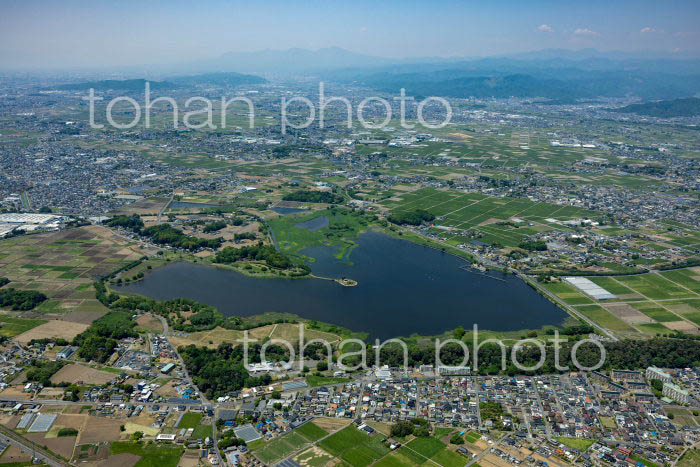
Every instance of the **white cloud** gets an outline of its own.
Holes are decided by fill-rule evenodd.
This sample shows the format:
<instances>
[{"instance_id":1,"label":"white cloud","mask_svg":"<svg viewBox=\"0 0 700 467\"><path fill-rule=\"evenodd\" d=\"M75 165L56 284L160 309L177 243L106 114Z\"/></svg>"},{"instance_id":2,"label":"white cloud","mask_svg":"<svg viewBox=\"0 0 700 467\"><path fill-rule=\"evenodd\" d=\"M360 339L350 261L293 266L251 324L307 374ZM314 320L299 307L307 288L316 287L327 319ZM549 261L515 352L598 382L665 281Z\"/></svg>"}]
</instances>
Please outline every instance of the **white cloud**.
<instances>
[{"instance_id":1,"label":"white cloud","mask_svg":"<svg viewBox=\"0 0 700 467\"><path fill-rule=\"evenodd\" d=\"M547 32L554 32L554 29L550 26L546 24L543 24L539 26L538 25L537 30Z\"/></svg>"},{"instance_id":2,"label":"white cloud","mask_svg":"<svg viewBox=\"0 0 700 467\"><path fill-rule=\"evenodd\" d=\"M366 26L361 26L360 28L360 32L366 32L368 29L368 27Z\"/></svg>"},{"instance_id":3,"label":"white cloud","mask_svg":"<svg viewBox=\"0 0 700 467\"><path fill-rule=\"evenodd\" d=\"M645 33L650 33L657 32L657 30L653 27L647 26L649 27L645 27L640 30L640 33L644 34Z\"/></svg>"},{"instance_id":4,"label":"white cloud","mask_svg":"<svg viewBox=\"0 0 700 467\"><path fill-rule=\"evenodd\" d=\"M575 36L576 35L589 36L596 36L600 34L596 32L587 28L579 28L574 31Z\"/></svg>"}]
</instances>

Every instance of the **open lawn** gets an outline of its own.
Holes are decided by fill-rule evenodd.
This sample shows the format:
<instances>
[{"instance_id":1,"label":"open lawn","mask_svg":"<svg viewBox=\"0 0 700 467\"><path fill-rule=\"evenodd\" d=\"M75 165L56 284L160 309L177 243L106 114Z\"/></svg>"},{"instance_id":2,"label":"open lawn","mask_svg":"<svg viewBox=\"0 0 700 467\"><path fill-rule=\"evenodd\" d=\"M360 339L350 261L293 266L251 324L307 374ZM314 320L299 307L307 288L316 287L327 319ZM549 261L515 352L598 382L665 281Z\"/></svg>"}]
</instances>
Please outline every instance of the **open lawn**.
<instances>
[{"instance_id":1,"label":"open lawn","mask_svg":"<svg viewBox=\"0 0 700 467\"><path fill-rule=\"evenodd\" d=\"M556 440L563 444L567 446L578 450L582 452L589 448L595 442L594 440L578 438L564 437L557 437Z\"/></svg>"},{"instance_id":2,"label":"open lawn","mask_svg":"<svg viewBox=\"0 0 700 467\"><path fill-rule=\"evenodd\" d=\"M336 377L332 377L316 376L312 375L305 378L309 386L314 387L344 383L350 381L350 378Z\"/></svg>"},{"instance_id":3,"label":"open lawn","mask_svg":"<svg viewBox=\"0 0 700 467\"><path fill-rule=\"evenodd\" d=\"M196 426L192 435L192 439L200 439L204 440L207 437L213 437L213 426L208 424L204 425L201 424Z\"/></svg>"},{"instance_id":4,"label":"open lawn","mask_svg":"<svg viewBox=\"0 0 700 467\"><path fill-rule=\"evenodd\" d=\"M184 429L194 428L198 425L203 417L203 413L190 412L186 412L183 416L178 425L177 428Z\"/></svg>"}]
</instances>

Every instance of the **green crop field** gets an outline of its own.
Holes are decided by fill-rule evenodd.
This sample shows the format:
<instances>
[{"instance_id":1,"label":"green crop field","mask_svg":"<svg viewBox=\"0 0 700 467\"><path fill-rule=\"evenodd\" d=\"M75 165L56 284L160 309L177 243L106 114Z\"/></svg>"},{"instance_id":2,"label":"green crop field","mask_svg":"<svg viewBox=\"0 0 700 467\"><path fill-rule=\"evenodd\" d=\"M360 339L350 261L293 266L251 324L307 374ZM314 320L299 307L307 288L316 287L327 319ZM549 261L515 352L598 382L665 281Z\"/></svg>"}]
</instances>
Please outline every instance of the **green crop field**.
<instances>
[{"instance_id":1,"label":"green crop field","mask_svg":"<svg viewBox=\"0 0 700 467\"><path fill-rule=\"evenodd\" d=\"M7 337L13 337L23 333L31 329L47 322L46 320L21 318L5 315L0 315L0 335Z\"/></svg>"},{"instance_id":2,"label":"green crop field","mask_svg":"<svg viewBox=\"0 0 700 467\"><path fill-rule=\"evenodd\" d=\"M409 458L403 456L399 450L398 452L394 452L382 458L373 465L379 467L411 467L419 464Z\"/></svg>"},{"instance_id":3,"label":"green crop field","mask_svg":"<svg viewBox=\"0 0 700 467\"><path fill-rule=\"evenodd\" d=\"M463 456L455 452L448 449L443 449L431 458L431 460L445 467L463 467L465 464L466 458Z\"/></svg>"},{"instance_id":4,"label":"green crop field","mask_svg":"<svg viewBox=\"0 0 700 467\"><path fill-rule=\"evenodd\" d=\"M422 455L428 458L430 458L446 447L446 445L439 440L433 437L427 437L423 438L417 438L408 443L407 446L408 447Z\"/></svg>"},{"instance_id":5,"label":"green crop field","mask_svg":"<svg viewBox=\"0 0 700 467\"><path fill-rule=\"evenodd\" d=\"M303 425L295 430L295 432L303 436L310 441L316 441L322 438L328 434L326 431L316 425L312 422L308 422Z\"/></svg>"},{"instance_id":6,"label":"green crop field","mask_svg":"<svg viewBox=\"0 0 700 467\"><path fill-rule=\"evenodd\" d=\"M481 438L481 435L473 431L468 433L465 436L465 440L470 443L474 443L476 441Z\"/></svg>"},{"instance_id":7,"label":"green crop field","mask_svg":"<svg viewBox=\"0 0 700 467\"><path fill-rule=\"evenodd\" d=\"M199 439L203 440L207 437L213 437L213 425L197 425L194 430L192 437L194 439Z\"/></svg>"},{"instance_id":8,"label":"green crop field","mask_svg":"<svg viewBox=\"0 0 700 467\"><path fill-rule=\"evenodd\" d=\"M181 446L173 445L151 445L145 446L141 443L128 442L112 442L110 454L114 455L124 453L130 453L142 457L135 465L137 467L176 467L185 450Z\"/></svg>"},{"instance_id":9,"label":"green crop field","mask_svg":"<svg viewBox=\"0 0 700 467\"><path fill-rule=\"evenodd\" d=\"M187 412L183 416L178 425L177 428L186 428L184 429L194 428L198 425L203 417L203 413Z\"/></svg>"},{"instance_id":10,"label":"green crop field","mask_svg":"<svg viewBox=\"0 0 700 467\"><path fill-rule=\"evenodd\" d=\"M602 326L613 331L631 332L635 332L633 328L620 319L598 305L590 305L586 306L575 306L576 310L580 312L590 319Z\"/></svg>"},{"instance_id":11,"label":"green crop field","mask_svg":"<svg viewBox=\"0 0 700 467\"><path fill-rule=\"evenodd\" d=\"M565 445L580 451L584 451L590 447L595 442L594 440L578 438L564 437L557 437L556 440Z\"/></svg>"},{"instance_id":12,"label":"green crop field","mask_svg":"<svg viewBox=\"0 0 700 467\"><path fill-rule=\"evenodd\" d=\"M309 444L309 440L299 434L298 434L296 430L292 432L271 441L259 449L255 450L255 455L262 461L269 464L276 462L285 458L294 452Z\"/></svg>"},{"instance_id":13,"label":"green crop field","mask_svg":"<svg viewBox=\"0 0 700 467\"><path fill-rule=\"evenodd\" d=\"M51 301L51 309L46 303L36 311L56 313L71 311L108 311L96 298L91 285L95 276L104 276L141 257L142 253L133 252L127 247L135 242L118 240L107 230L101 227L90 226L54 232L26 235L0 240L0 250L3 256L0 266L0 277L6 277L11 280L10 287L23 290L34 290L44 293Z\"/></svg>"},{"instance_id":14,"label":"green crop field","mask_svg":"<svg viewBox=\"0 0 700 467\"><path fill-rule=\"evenodd\" d=\"M357 429L354 425L350 425L320 442L319 446L328 452L342 459L352 465L362 466L366 466L385 455L389 452L389 448L382 443L384 436L378 435L370 436L364 432Z\"/></svg>"}]
</instances>

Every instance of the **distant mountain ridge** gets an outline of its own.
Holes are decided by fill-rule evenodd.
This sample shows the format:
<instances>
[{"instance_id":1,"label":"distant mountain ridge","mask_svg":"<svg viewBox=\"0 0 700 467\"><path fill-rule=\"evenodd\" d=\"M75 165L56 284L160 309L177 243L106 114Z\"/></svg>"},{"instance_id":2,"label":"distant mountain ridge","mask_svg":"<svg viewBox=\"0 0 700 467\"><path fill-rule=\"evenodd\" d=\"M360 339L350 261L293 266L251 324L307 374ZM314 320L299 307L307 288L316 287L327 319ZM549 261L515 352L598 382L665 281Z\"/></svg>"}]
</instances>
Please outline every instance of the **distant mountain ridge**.
<instances>
[{"instance_id":1,"label":"distant mountain ridge","mask_svg":"<svg viewBox=\"0 0 700 467\"><path fill-rule=\"evenodd\" d=\"M149 82L151 90L168 89L172 89L180 87L188 87L200 85L237 86L244 85L265 84L267 80L257 76L232 72L215 72L193 75L175 76L167 78L162 81L156 81L143 79L107 80L93 81L58 85L55 89L64 90L85 90L94 89L100 91L112 90L127 91L144 91L146 82Z\"/></svg>"},{"instance_id":2,"label":"distant mountain ridge","mask_svg":"<svg viewBox=\"0 0 700 467\"><path fill-rule=\"evenodd\" d=\"M672 100L659 101L637 104L633 104L613 110L614 112L625 113L634 113L640 115L662 118L685 117L689 117L700 116L700 98L693 98L684 98Z\"/></svg>"},{"instance_id":3,"label":"distant mountain ridge","mask_svg":"<svg viewBox=\"0 0 700 467\"><path fill-rule=\"evenodd\" d=\"M263 74L271 79L313 76L323 81L360 85L394 94L404 88L412 96L477 97L516 97L529 98L538 97L566 101L604 97L637 97L645 101L680 98L700 94L700 60L675 58L672 54L649 53L601 52L594 49L573 50L555 49L482 58L444 57L407 58L403 59L379 57L352 52L338 47L329 47L316 50L294 48L286 50L265 50L257 52L228 52L215 59L188 63L153 76L165 77L161 85L152 82L152 88L175 86L220 85L232 86L264 83L263 78L245 73ZM142 88L144 81L125 80L131 84L108 81L65 85L62 89L119 89Z\"/></svg>"},{"instance_id":4,"label":"distant mountain ridge","mask_svg":"<svg viewBox=\"0 0 700 467\"><path fill-rule=\"evenodd\" d=\"M574 69L556 69L538 68L510 73L502 70L451 68L441 70L410 73L390 73L392 72L346 74L345 78L337 76L338 80L360 84L390 93L398 93L403 87L408 95L419 96L440 96L462 98L504 98L513 97L528 98L541 97L551 99L574 99L604 97L619 97L632 95L647 99L664 99L684 97L700 92L700 74L691 76L650 73L639 71L589 71Z\"/></svg>"},{"instance_id":5,"label":"distant mountain ridge","mask_svg":"<svg viewBox=\"0 0 700 467\"><path fill-rule=\"evenodd\" d=\"M198 85L207 85L230 86L264 84L267 80L258 76L233 72L213 72L194 75L181 76L177 76L166 78L166 81L181 85L189 86Z\"/></svg>"},{"instance_id":6,"label":"distant mountain ridge","mask_svg":"<svg viewBox=\"0 0 700 467\"><path fill-rule=\"evenodd\" d=\"M177 86L172 83L164 81L153 81L142 79L127 79L125 80L105 80L75 83L70 83L56 86L55 89L64 90L80 90L78 91L93 89L101 91L111 90L130 91L144 91L146 82L150 82L150 89L172 89Z\"/></svg>"}]
</instances>

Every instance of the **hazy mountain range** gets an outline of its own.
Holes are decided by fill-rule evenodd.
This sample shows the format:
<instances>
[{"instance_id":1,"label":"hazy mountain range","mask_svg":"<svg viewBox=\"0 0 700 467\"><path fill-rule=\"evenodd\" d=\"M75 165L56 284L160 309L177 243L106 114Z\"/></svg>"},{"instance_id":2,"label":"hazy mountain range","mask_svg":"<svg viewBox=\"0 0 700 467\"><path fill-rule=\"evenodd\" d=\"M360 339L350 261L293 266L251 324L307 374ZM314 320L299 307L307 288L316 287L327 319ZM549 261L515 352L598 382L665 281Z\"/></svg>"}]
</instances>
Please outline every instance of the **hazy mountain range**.
<instances>
[{"instance_id":1,"label":"hazy mountain range","mask_svg":"<svg viewBox=\"0 0 700 467\"><path fill-rule=\"evenodd\" d=\"M613 110L616 112L625 113L635 113L639 115L658 117L663 118L700 116L700 98L686 98L684 99L679 99L663 101L658 101L641 104L633 104Z\"/></svg>"},{"instance_id":2,"label":"hazy mountain range","mask_svg":"<svg viewBox=\"0 0 700 467\"><path fill-rule=\"evenodd\" d=\"M390 93L398 93L403 87L410 96L475 97L479 98L538 97L560 100L631 96L646 100L671 99L700 95L700 60L692 57L658 53L601 52L594 49L573 50L551 49L505 56L478 58L452 57L429 57L401 59L369 56L333 46L313 51L299 48L253 52L229 52L215 59L192 62L159 70L149 70L149 76L180 86L204 84L232 85L264 83L259 76L282 77L306 76L321 80L360 85Z\"/></svg>"},{"instance_id":3,"label":"hazy mountain range","mask_svg":"<svg viewBox=\"0 0 700 467\"><path fill-rule=\"evenodd\" d=\"M167 77L164 81L157 81L142 79L108 80L81 82L62 84L55 87L56 89L65 90L86 90L93 89L102 91L109 90L117 90L133 92L142 92L145 88L146 81L148 81L151 89L170 89L203 85L208 86L212 85L219 86L233 86L263 84L268 80L258 76L231 72L213 72L204 74Z\"/></svg>"},{"instance_id":4,"label":"hazy mountain range","mask_svg":"<svg viewBox=\"0 0 700 467\"><path fill-rule=\"evenodd\" d=\"M700 60L683 56L658 53L601 52L594 49L577 50L551 49L505 56L481 58L455 57L451 58L433 57L402 59L376 57L355 53L341 48L331 47L314 51L296 48L283 51L269 50L253 53L226 53L214 61L202 62L197 65L222 70L254 73L295 74L314 75L323 80L359 84L382 91L397 93L403 87L408 94L418 96L436 95L454 97L542 97L557 99L634 96L644 99L666 99L693 96L700 93Z\"/></svg>"}]
</instances>

